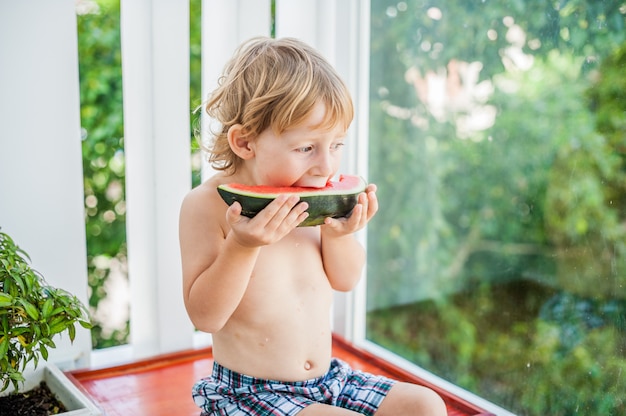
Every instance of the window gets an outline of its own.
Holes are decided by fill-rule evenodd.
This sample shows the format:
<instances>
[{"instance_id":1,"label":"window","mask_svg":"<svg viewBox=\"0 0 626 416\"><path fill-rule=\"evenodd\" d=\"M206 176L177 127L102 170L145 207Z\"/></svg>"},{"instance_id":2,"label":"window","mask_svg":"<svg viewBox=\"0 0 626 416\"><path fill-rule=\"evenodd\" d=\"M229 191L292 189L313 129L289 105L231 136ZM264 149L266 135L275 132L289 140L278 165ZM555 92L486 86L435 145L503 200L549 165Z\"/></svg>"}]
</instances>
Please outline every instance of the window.
<instances>
[{"instance_id":1,"label":"window","mask_svg":"<svg viewBox=\"0 0 626 416\"><path fill-rule=\"evenodd\" d=\"M129 336L129 312L126 235L125 164L123 121L122 78L120 34L120 7L119 0L100 5L96 2L82 1L76 3L78 48L79 56L81 104L81 124L83 159L83 172L88 274L90 290L89 303L94 326L91 331L93 348L97 349L126 344Z\"/></svg>"},{"instance_id":2,"label":"window","mask_svg":"<svg viewBox=\"0 0 626 416\"><path fill-rule=\"evenodd\" d=\"M626 385L622 382L626 367L626 208L626 131L624 127L626 44L626 2L589 0L533 3L508 0L473 2L462 1L371 0L371 23L369 180L379 186L380 212L368 229L367 339L474 393L519 414L622 414L626 409Z\"/></svg>"}]
</instances>

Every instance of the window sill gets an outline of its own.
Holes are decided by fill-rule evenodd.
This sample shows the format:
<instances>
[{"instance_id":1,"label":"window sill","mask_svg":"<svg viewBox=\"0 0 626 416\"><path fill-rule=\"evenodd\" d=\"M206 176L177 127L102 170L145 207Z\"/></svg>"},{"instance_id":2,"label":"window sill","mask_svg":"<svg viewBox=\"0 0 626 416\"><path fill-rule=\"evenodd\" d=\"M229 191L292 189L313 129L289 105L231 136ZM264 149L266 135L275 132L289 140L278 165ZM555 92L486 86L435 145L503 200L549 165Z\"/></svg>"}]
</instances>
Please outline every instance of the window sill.
<instances>
[{"instance_id":1,"label":"window sill","mask_svg":"<svg viewBox=\"0 0 626 416\"><path fill-rule=\"evenodd\" d=\"M191 387L197 380L211 373L213 361L210 347L167 354L126 364L97 369L83 369L65 372L75 385L80 389L109 416L124 415L181 415L198 416L199 410L191 399ZM408 381L430 387L439 393L446 402L449 416L484 416L492 414L478 406L406 370L363 349L358 348L336 335L333 339L333 355L351 364L354 368L378 374L382 374L401 381Z\"/></svg>"}]
</instances>

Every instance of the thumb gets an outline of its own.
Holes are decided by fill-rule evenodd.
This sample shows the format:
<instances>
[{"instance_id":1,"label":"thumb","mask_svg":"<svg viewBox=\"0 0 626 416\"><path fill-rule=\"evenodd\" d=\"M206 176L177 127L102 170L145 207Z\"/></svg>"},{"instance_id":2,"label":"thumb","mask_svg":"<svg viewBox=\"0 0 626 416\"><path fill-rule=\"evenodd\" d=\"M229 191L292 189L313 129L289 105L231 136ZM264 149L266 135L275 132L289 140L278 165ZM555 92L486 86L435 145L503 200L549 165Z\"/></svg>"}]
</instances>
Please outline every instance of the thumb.
<instances>
[{"instance_id":1,"label":"thumb","mask_svg":"<svg viewBox=\"0 0 626 416\"><path fill-rule=\"evenodd\" d=\"M242 208L240 204L240 203L235 201L231 205L227 210L226 213L226 218L228 222L232 224L238 220L241 214Z\"/></svg>"},{"instance_id":2,"label":"thumb","mask_svg":"<svg viewBox=\"0 0 626 416\"><path fill-rule=\"evenodd\" d=\"M337 227L340 223L340 221L331 217L326 217L324 220L324 226L326 226L329 228L337 228Z\"/></svg>"}]
</instances>

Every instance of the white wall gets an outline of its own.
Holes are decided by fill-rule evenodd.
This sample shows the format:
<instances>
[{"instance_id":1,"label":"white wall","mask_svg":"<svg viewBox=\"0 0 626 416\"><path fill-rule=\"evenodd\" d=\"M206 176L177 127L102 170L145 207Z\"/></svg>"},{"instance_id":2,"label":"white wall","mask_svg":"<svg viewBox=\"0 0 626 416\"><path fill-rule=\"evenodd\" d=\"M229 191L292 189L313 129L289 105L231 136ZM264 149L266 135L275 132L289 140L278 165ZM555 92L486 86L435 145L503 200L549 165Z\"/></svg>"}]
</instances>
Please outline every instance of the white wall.
<instances>
[{"instance_id":1,"label":"white wall","mask_svg":"<svg viewBox=\"0 0 626 416\"><path fill-rule=\"evenodd\" d=\"M62 287L87 302L87 274L83 195L76 23L73 0L0 0L0 227L14 238L17 244L30 254L34 268L41 272L53 286ZM65 335L51 354L50 361L65 361L79 358L79 366L87 363L91 346L89 332L79 328L73 347Z\"/></svg>"}]
</instances>

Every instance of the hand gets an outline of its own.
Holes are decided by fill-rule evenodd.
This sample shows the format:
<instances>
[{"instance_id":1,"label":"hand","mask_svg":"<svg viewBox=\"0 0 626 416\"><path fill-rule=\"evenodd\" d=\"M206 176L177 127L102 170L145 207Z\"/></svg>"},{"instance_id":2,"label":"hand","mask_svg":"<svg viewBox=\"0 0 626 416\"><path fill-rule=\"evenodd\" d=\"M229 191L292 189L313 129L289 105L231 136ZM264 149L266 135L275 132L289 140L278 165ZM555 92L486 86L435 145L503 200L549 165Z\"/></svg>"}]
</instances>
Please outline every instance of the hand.
<instances>
[{"instance_id":1,"label":"hand","mask_svg":"<svg viewBox=\"0 0 626 416\"><path fill-rule=\"evenodd\" d=\"M308 217L306 210L309 205L305 202L300 202L300 198L296 195L280 195L253 218L248 218L241 215L241 206L238 202L234 202L228 209L226 213L226 219L230 226L236 240L240 244L247 247L255 247L272 244L278 241L295 229L302 221Z\"/></svg>"},{"instance_id":2,"label":"hand","mask_svg":"<svg viewBox=\"0 0 626 416\"><path fill-rule=\"evenodd\" d=\"M378 203L376 195L377 188L375 184L369 184L363 193L359 194L356 205L348 218L326 218L322 227L322 231L325 235L330 236L337 237L351 234L365 227L365 226L377 212L378 208Z\"/></svg>"}]
</instances>

